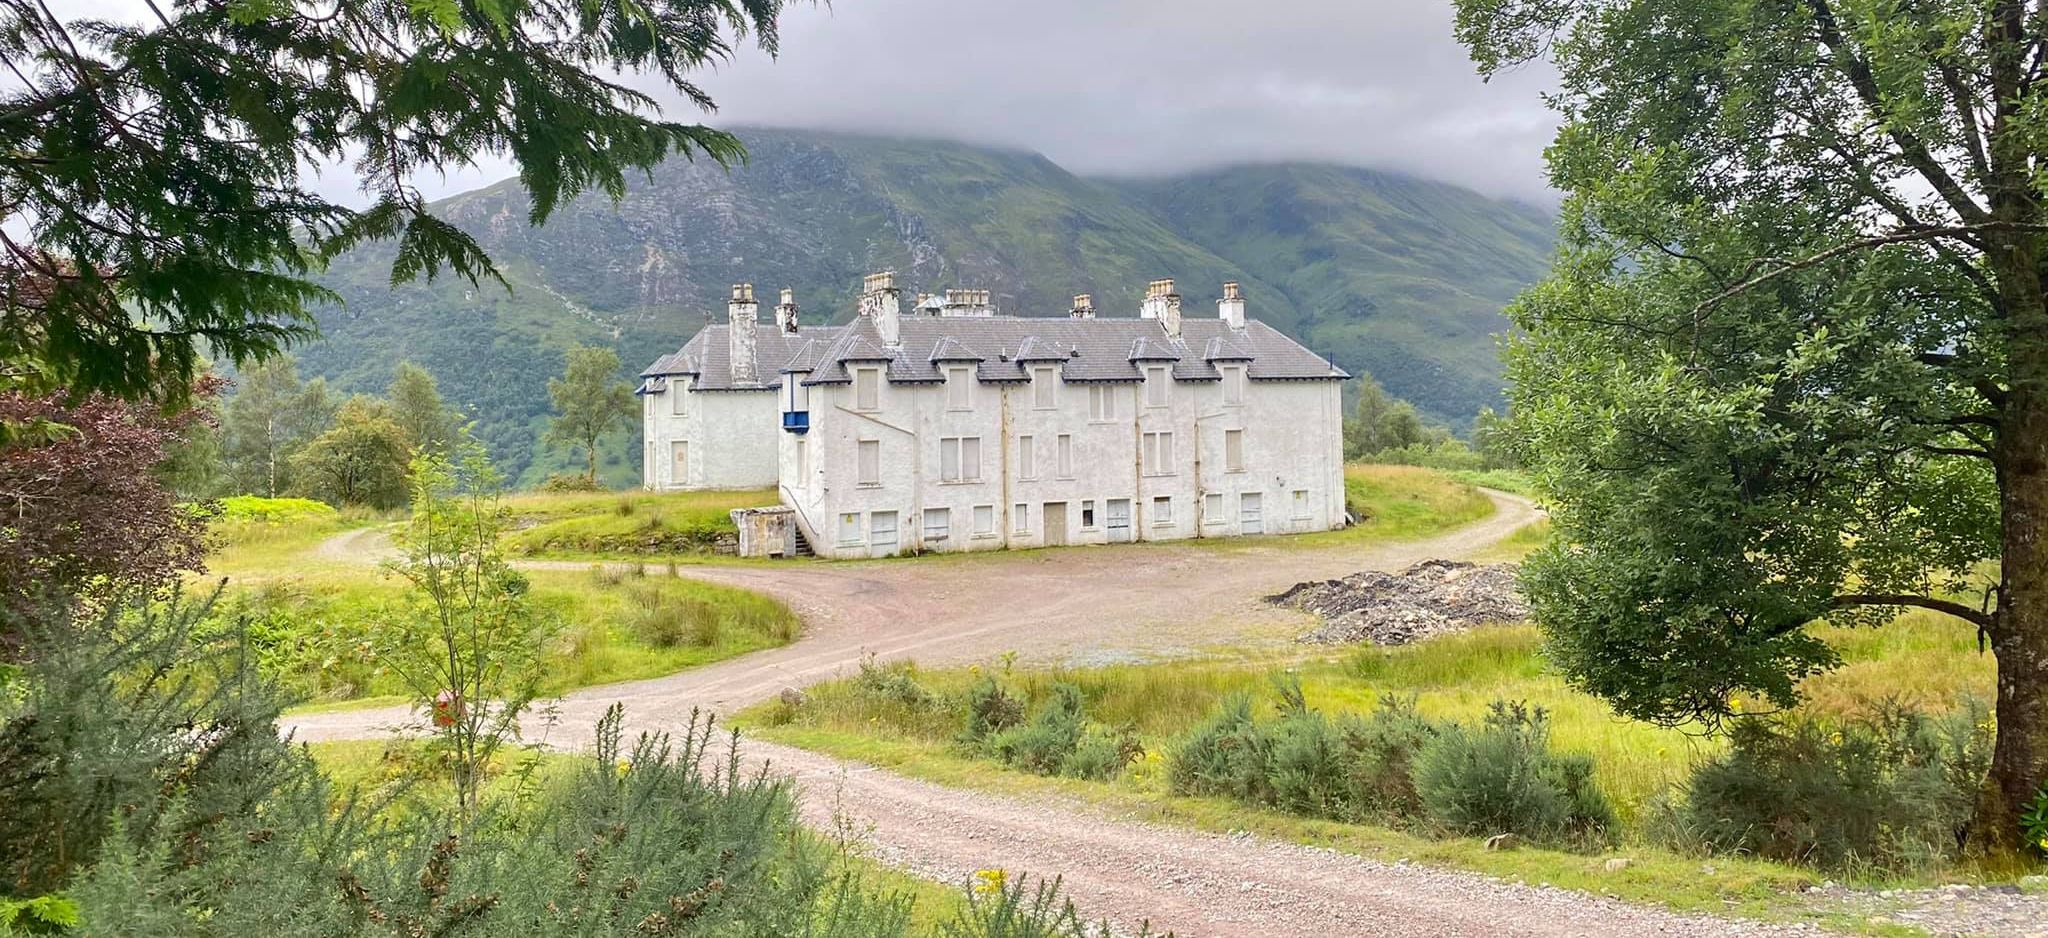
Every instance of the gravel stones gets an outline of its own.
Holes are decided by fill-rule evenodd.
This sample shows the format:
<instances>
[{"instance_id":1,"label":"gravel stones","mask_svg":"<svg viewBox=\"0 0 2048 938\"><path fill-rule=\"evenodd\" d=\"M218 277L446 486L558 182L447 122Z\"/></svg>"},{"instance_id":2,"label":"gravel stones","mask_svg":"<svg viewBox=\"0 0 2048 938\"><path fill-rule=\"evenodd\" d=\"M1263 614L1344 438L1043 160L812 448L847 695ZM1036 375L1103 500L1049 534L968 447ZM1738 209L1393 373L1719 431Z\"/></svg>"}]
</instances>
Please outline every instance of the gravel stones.
<instances>
[{"instance_id":1,"label":"gravel stones","mask_svg":"<svg viewBox=\"0 0 2048 938\"><path fill-rule=\"evenodd\" d=\"M1338 579L1300 583L1267 601L1320 616L1324 624L1298 639L1304 643L1343 644L1366 642L1384 645L1405 644L1482 625L1518 622L1527 619L1528 610L1517 589L1517 568L1511 564L1482 565L1444 560L1425 560L1395 574L1367 570Z\"/></svg>"}]
</instances>

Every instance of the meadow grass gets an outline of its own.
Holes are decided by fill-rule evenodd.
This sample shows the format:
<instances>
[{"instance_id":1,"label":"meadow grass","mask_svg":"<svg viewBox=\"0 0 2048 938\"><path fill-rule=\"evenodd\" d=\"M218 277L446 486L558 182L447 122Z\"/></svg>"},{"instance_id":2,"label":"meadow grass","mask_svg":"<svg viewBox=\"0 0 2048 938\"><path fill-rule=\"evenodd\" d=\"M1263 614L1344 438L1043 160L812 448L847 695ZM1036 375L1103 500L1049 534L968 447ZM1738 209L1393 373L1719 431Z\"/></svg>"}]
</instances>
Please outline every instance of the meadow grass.
<instances>
[{"instance_id":1,"label":"meadow grass","mask_svg":"<svg viewBox=\"0 0 2048 938\"><path fill-rule=\"evenodd\" d=\"M737 535L728 513L733 509L777 504L774 489L720 491L666 492L529 493L511 497L506 501L513 514L515 530L503 538L506 551L519 555L659 555L696 553L677 545L702 546L706 552L713 539Z\"/></svg>"},{"instance_id":2,"label":"meadow grass","mask_svg":"<svg viewBox=\"0 0 2048 938\"><path fill-rule=\"evenodd\" d=\"M1532 480L1524 471L1513 469L1493 469L1489 470L1439 470L1446 476L1461 482L1481 487L1494 489L1533 498L1537 494Z\"/></svg>"},{"instance_id":3,"label":"meadow grass","mask_svg":"<svg viewBox=\"0 0 2048 938\"><path fill-rule=\"evenodd\" d=\"M1218 538L1200 542L1215 545L1276 545L1295 549L1371 543L1426 537L1488 517L1496 510L1491 500L1470 485L1449 478L1437 471L1413 466L1354 464L1345 467L1346 500L1348 508L1360 517L1357 524L1337 530L1269 538Z\"/></svg>"}]
</instances>

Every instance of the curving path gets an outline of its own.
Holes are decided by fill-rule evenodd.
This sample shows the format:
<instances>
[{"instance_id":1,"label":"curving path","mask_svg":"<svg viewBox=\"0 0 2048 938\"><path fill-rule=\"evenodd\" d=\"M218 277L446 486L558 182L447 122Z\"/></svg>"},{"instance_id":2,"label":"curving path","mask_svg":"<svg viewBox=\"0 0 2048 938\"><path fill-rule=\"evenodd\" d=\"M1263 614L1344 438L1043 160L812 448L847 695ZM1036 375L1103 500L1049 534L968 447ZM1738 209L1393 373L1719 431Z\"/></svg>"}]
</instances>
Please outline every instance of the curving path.
<instances>
[{"instance_id":1,"label":"curving path","mask_svg":"<svg viewBox=\"0 0 2048 938\"><path fill-rule=\"evenodd\" d=\"M1540 516L1528 501L1490 492L1498 510L1487 519L1431 539L1391 544L1305 548L1278 541L1221 545L1152 544L856 562L684 568L685 576L766 592L790 604L806 621L805 635L794 644L656 679L579 690L562 699L549 742L577 747L610 704L624 703L632 730L679 730L696 707L723 713L850 670L865 654L937 664L984 660L1011 651L1027 662L1093 662L1192 654L1206 647L1283 642L1307 625L1305 616L1260 601L1296 582L1476 552ZM950 789L802 750L749 740L747 750L797 778L806 820L824 827L843 817L864 828L881 859L954 883L989 867L1063 875L1071 897L1087 911L1131 928L1144 919L1180 935L1279 938L1341 935L1440 936L1517 934L1559 936L1813 934L1817 931L1679 915L1561 890L1507 884L1473 874L1394 864L1254 837L1212 835L1118 819L1092 806L1057 799L1009 797ZM311 741L379 735L408 717L402 708L310 714L286 722L299 740ZM323 546L324 556L374 558L383 546L356 532ZM536 562L530 566L581 569L589 564Z\"/></svg>"}]
</instances>

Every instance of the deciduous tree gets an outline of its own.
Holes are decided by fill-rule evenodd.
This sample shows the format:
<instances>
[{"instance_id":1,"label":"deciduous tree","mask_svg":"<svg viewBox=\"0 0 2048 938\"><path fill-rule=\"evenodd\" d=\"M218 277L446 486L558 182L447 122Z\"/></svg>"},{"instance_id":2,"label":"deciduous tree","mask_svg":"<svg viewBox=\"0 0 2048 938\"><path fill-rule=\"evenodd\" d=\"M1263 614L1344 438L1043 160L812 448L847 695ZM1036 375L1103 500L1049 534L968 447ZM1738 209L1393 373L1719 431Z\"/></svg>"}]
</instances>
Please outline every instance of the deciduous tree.
<instances>
[{"instance_id":1,"label":"deciduous tree","mask_svg":"<svg viewBox=\"0 0 2048 938\"><path fill-rule=\"evenodd\" d=\"M447 406L439 393L436 379L423 368L410 362L400 362L386 392L395 420L406 433L417 452L446 454L459 426L457 417Z\"/></svg>"},{"instance_id":2,"label":"deciduous tree","mask_svg":"<svg viewBox=\"0 0 2048 938\"><path fill-rule=\"evenodd\" d=\"M2048 262L2043 150L2048 148L2048 20L2024 0L1839 3L1834 0L1458 0L1458 31L1488 74L1542 57L1559 69L1562 127L1548 156L1553 182L1566 193L1559 259L1551 276L1511 311L1523 334L1508 352L1516 435L1554 505L1558 539L1529 562L1524 581L1558 659L1572 679L1634 716L1668 721L1723 718L1741 698L1792 705L1803 677L1838 664L1836 652L1805 629L1818 617L1877 626L1906 609L1937 610L1974 630L1997 658L1996 750L1975 825L1986 843L2012 845L2019 811L2048 781Z\"/></svg>"},{"instance_id":3,"label":"deciduous tree","mask_svg":"<svg viewBox=\"0 0 2048 938\"><path fill-rule=\"evenodd\" d=\"M306 445L293 459L292 467L302 491L333 504L394 508L404 504L407 497L406 471L411 454L411 441L393 418L389 404L360 394L341 405L332 427Z\"/></svg>"},{"instance_id":4,"label":"deciduous tree","mask_svg":"<svg viewBox=\"0 0 2048 938\"><path fill-rule=\"evenodd\" d=\"M241 373L233 395L222 408L223 456L232 488L275 498L291 488L291 459L309 442L327 430L334 421L336 407L323 378L301 384L290 356L281 356L255 365Z\"/></svg>"},{"instance_id":5,"label":"deciduous tree","mask_svg":"<svg viewBox=\"0 0 2048 938\"><path fill-rule=\"evenodd\" d=\"M567 353L567 364L563 378L549 380L548 392L557 412L546 434L547 442L583 447L586 454L586 478L592 482L596 480L597 445L602 436L632 416L636 409L631 387L617 378L621 363L616 353L608 348L578 346Z\"/></svg>"}]
</instances>

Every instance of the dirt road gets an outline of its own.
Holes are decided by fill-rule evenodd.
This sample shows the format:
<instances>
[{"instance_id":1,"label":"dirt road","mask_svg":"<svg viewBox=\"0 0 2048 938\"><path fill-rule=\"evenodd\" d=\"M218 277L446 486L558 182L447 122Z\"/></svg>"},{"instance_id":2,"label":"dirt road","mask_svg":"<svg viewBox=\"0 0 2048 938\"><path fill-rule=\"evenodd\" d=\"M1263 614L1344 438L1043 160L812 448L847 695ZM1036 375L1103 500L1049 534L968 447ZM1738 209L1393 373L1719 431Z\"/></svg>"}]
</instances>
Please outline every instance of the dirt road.
<instances>
[{"instance_id":1,"label":"dirt road","mask_svg":"<svg viewBox=\"0 0 2048 938\"><path fill-rule=\"evenodd\" d=\"M1308 623L1300 614L1268 606L1259 599L1300 581L1478 551L1538 517L1526 500L1495 494L1497 512L1486 520L1425 541L1357 547L1303 548L1280 541L1252 546L1139 545L850 563L685 568L686 576L762 591L788 602L806 621L806 635L792 645L658 679L581 690L563 700L550 743L579 746L607 706L623 702L633 729L677 730L695 707L723 712L850 670L864 654L936 664L983 660L1011 651L1027 662L1094 662L1187 654L1212 646L1283 642ZM983 867L1063 875L1066 888L1083 908L1128 927L1144 919L1185 936L1280 938L1339 935L1726 935L1816 933L1665 913L1576 893L1505 884L1470 874L1377 862L1253 837L1222 837L1137 823L1064 801L1002 797L944 788L809 752L750 741L749 757L766 758L798 779L807 819L826 826L838 811L863 827L882 859L955 883ZM406 716L402 710L367 710L302 716L288 726L301 740L375 736ZM375 539L357 536L333 549L367 556L380 549Z\"/></svg>"}]
</instances>

